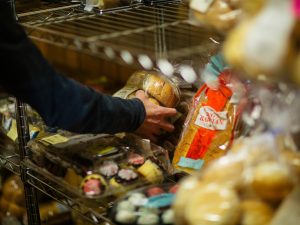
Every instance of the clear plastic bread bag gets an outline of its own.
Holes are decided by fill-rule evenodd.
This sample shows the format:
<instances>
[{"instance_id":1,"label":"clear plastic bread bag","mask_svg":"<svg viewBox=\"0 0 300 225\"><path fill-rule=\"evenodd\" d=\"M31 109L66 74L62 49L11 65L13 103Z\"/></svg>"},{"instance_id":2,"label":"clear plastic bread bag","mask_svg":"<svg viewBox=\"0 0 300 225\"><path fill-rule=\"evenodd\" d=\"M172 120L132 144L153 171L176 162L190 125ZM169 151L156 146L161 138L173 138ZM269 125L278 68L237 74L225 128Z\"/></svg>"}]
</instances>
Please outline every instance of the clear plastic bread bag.
<instances>
[{"instance_id":1,"label":"clear plastic bread bag","mask_svg":"<svg viewBox=\"0 0 300 225\"><path fill-rule=\"evenodd\" d=\"M207 84L207 83L200 88L195 96L188 116L186 120L184 129L182 133L180 141L175 151L173 162L173 166L178 170L182 170L189 173L201 169L203 165L205 165L214 159L224 155L229 148L236 135L236 130L239 118L240 110L239 104L240 100L239 91L235 88L240 86L243 90L243 86L239 81L235 79L231 70L225 69L216 76L216 85Z\"/></svg>"},{"instance_id":2,"label":"clear plastic bread bag","mask_svg":"<svg viewBox=\"0 0 300 225\"><path fill-rule=\"evenodd\" d=\"M263 133L247 138L242 138L235 142L232 148L227 155L214 161L201 171L187 178L180 184L174 204L175 220L177 225L186 224L192 225L201 224L240 224L244 225L249 224L249 221L262 220L262 224L266 224L271 221L275 211L278 206L293 189L298 180L294 169L290 162L285 159L284 152L289 150L283 150L278 148L279 137L271 133ZM297 158L299 161L299 152ZM201 211L201 214L195 213Z\"/></svg>"},{"instance_id":3,"label":"clear plastic bread bag","mask_svg":"<svg viewBox=\"0 0 300 225\"><path fill-rule=\"evenodd\" d=\"M201 0L190 0L190 18L192 22L198 25L215 29L221 32L226 32L232 28L233 28L241 14L240 4L241 0L209 0L205 1Z\"/></svg>"}]
</instances>

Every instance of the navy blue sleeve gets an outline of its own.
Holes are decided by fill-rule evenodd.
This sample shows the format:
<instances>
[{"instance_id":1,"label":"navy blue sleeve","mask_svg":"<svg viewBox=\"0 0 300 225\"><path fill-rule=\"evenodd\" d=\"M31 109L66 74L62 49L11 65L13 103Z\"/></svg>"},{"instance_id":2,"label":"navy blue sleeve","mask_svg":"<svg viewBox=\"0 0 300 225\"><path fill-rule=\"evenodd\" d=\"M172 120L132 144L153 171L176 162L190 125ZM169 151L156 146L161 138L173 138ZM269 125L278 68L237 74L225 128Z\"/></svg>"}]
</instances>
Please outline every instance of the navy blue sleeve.
<instances>
[{"instance_id":1,"label":"navy blue sleeve","mask_svg":"<svg viewBox=\"0 0 300 225\"><path fill-rule=\"evenodd\" d=\"M22 28L15 22L5 1L0 0L0 86L10 93L27 103L37 110L48 126L56 126L71 131L81 133L113 133L127 131L134 131L141 125L145 117L145 109L142 102L138 99L128 100L113 97L98 93L87 87L73 80L67 78L59 74L48 64L39 51L27 37Z\"/></svg>"}]
</instances>

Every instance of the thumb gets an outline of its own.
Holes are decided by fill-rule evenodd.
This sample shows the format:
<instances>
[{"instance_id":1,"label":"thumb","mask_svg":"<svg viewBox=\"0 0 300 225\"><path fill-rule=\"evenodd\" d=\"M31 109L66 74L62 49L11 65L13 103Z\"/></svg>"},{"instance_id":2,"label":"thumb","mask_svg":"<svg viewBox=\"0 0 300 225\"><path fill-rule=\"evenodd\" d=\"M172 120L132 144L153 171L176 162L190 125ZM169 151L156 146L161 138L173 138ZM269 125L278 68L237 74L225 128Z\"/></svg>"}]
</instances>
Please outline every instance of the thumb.
<instances>
[{"instance_id":1,"label":"thumb","mask_svg":"<svg viewBox=\"0 0 300 225\"><path fill-rule=\"evenodd\" d=\"M136 97L142 100L146 99L147 97L144 91L140 90L138 90L135 95Z\"/></svg>"}]
</instances>

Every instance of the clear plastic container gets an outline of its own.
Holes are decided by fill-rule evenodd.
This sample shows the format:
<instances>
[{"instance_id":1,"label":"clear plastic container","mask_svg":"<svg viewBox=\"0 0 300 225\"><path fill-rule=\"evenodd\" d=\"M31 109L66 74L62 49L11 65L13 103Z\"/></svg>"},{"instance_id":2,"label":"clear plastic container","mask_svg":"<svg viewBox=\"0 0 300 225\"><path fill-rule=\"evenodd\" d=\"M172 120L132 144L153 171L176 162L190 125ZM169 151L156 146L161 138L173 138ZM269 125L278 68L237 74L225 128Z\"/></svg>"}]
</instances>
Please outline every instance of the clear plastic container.
<instances>
[{"instance_id":1,"label":"clear plastic container","mask_svg":"<svg viewBox=\"0 0 300 225\"><path fill-rule=\"evenodd\" d=\"M170 164L167 151L150 143L146 140L140 139L134 136L129 136L122 139L112 135L87 135L63 136L59 134L49 136L29 142L29 146L32 152L32 159L35 164L45 169L59 179L68 186L74 189L83 198L88 198L97 199L114 197L124 193L131 189L151 183L158 183L163 181L165 176L171 173Z\"/></svg>"},{"instance_id":2,"label":"clear plastic container","mask_svg":"<svg viewBox=\"0 0 300 225\"><path fill-rule=\"evenodd\" d=\"M180 100L180 88L171 80L165 76L156 71L136 71L128 80L126 86L114 94L114 96L126 99L134 98L137 90L144 90L147 94L152 102L158 105L161 105L167 107L176 107Z\"/></svg>"},{"instance_id":3,"label":"clear plastic container","mask_svg":"<svg viewBox=\"0 0 300 225\"><path fill-rule=\"evenodd\" d=\"M198 0L190 0L190 20L197 25L204 26L215 29L221 32L225 32L234 27L238 19L241 14L241 10L239 7L239 1L219 0L210 0L206 1Z\"/></svg>"},{"instance_id":4,"label":"clear plastic container","mask_svg":"<svg viewBox=\"0 0 300 225\"><path fill-rule=\"evenodd\" d=\"M162 105L168 107L173 107L177 106L180 100L180 91L177 85L172 81L165 76L160 74L160 73L154 71L150 71L152 72L149 72L144 80L143 85L143 90L151 97L155 99Z\"/></svg>"},{"instance_id":5,"label":"clear plastic container","mask_svg":"<svg viewBox=\"0 0 300 225\"><path fill-rule=\"evenodd\" d=\"M174 224L174 213L171 207L175 198L175 194L177 190L177 185L169 183L169 184L154 185L135 190L129 193L124 197L115 202L115 203L109 214L112 221L117 224L130 224L135 225L150 224L154 225L165 224Z\"/></svg>"}]
</instances>

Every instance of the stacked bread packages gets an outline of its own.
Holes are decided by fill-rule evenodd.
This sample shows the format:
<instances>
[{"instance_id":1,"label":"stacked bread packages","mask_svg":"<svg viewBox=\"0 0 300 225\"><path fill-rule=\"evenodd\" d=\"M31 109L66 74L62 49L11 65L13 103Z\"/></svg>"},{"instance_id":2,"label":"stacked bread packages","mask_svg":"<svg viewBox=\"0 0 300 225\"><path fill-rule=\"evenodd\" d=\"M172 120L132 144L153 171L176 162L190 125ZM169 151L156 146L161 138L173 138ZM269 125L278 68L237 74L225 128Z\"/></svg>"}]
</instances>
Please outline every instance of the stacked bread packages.
<instances>
[{"instance_id":1,"label":"stacked bread packages","mask_svg":"<svg viewBox=\"0 0 300 225\"><path fill-rule=\"evenodd\" d=\"M283 147L282 138L270 133L264 133L248 138L241 139L234 144L232 150L225 156L215 161L202 171L193 176L189 177L181 183L176 198L174 205L175 215L175 221L177 225L185 224L188 225L207 225L211 224L218 225L265 225L270 224L275 218L276 211L284 200L293 190L298 185L299 179L300 154L292 149ZM294 199L299 205L299 199Z\"/></svg>"}]
</instances>

